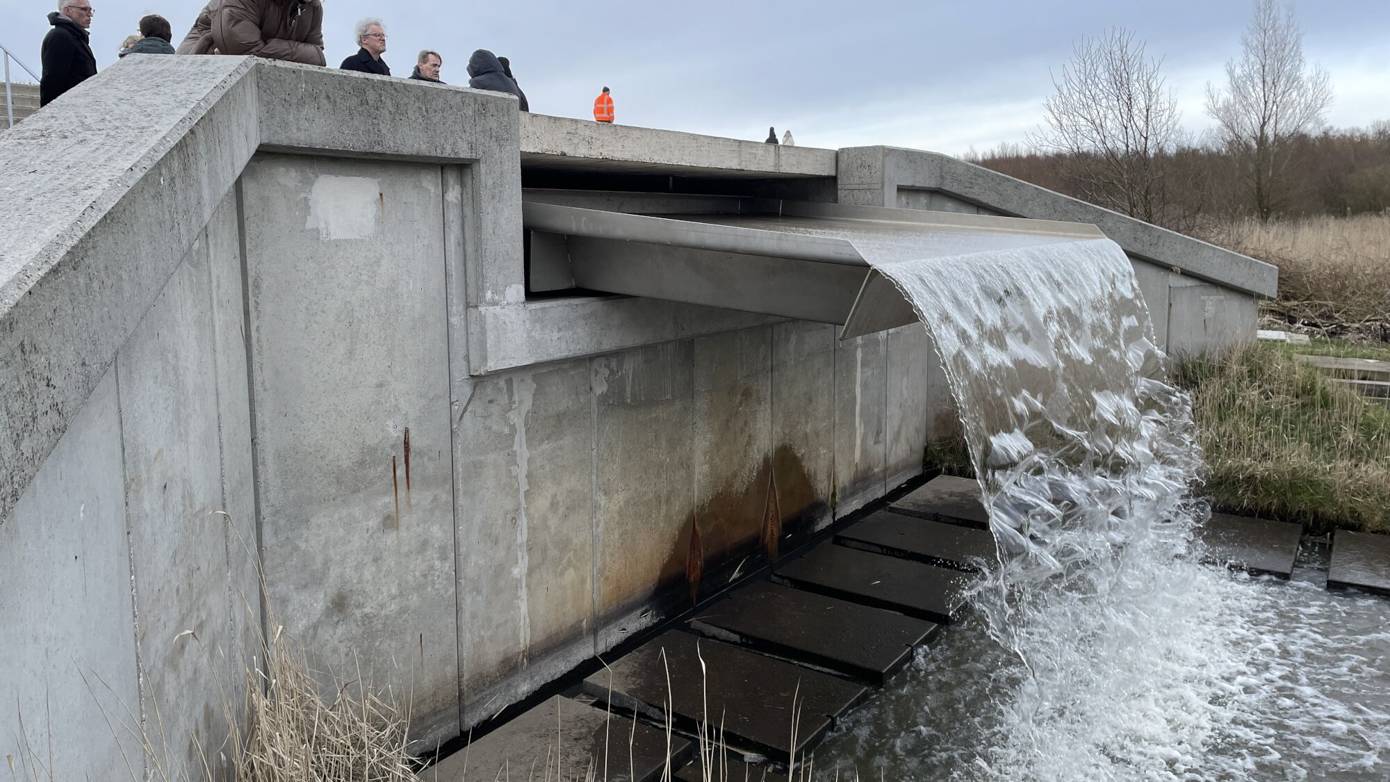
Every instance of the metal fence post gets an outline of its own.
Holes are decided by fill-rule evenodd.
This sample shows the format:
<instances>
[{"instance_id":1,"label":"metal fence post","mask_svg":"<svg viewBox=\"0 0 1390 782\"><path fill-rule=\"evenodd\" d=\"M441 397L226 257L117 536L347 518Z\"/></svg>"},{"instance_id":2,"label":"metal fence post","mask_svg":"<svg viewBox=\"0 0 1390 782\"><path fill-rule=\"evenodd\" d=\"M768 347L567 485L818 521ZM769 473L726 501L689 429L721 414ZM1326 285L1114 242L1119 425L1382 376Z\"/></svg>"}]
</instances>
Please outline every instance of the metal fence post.
<instances>
[{"instance_id":1,"label":"metal fence post","mask_svg":"<svg viewBox=\"0 0 1390 782\"><path fill-rule=\"evenodd\" d=\"M14 119L10 72L10 59L8 51L3 52L4 66L5 96L7 117L8 123L7 127L12 129L15 123Z\"/></svg>"}]
</instances>

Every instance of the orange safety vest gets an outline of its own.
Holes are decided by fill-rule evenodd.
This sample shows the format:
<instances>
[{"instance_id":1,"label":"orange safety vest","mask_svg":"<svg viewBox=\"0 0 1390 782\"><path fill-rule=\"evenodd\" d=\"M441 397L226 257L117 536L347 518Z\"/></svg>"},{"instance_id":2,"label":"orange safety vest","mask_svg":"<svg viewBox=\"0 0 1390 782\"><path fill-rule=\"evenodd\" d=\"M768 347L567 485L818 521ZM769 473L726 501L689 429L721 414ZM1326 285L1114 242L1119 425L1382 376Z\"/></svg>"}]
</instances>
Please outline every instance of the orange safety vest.
<instances>
[{"instance_id":1,"label":"orange safety vest","mask_svg":"<svg viewBox=\"0 0 1390 782\"><path fill-rule=\"evenodd\" d=\"M595 99L593 112L595 121L602 123L613 123L615 118L614 103L611 94L602 93Z\"/></svg>"}]
</instances>

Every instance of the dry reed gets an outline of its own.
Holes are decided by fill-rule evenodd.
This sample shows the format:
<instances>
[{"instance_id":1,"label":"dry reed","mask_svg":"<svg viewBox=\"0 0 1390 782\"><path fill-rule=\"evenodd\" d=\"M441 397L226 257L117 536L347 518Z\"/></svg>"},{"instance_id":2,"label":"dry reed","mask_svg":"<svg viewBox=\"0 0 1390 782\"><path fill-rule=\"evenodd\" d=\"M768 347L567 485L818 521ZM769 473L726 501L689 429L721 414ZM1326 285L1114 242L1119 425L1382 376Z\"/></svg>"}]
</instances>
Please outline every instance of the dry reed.
<instances>
[{"instance_id":1,"label":"dry reed","mask_svg":"<svg viewBox=\"0 0 1390 782\"><path fill-rule=\"evenodd\" d=\"M1343 218L1325 216L1265 223L1250 219L1209 226L1199 233L1207 240L1279 266L1279 297L1266 308L1271 320L1284 327L1321 336L1374 341L1390 341L1390 215L1367 215Z\"/></svg>"}]
</instances>

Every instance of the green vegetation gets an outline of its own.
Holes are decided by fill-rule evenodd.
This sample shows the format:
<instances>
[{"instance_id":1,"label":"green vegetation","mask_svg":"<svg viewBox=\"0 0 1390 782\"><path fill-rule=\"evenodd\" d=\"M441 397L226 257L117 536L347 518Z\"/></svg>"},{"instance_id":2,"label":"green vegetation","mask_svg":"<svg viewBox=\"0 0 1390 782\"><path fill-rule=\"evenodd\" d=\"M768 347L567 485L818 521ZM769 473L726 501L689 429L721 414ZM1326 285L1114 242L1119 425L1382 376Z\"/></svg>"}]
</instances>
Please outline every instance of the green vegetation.
<instances>
[{"instance_id":1,"label":"green vegetation","mask_svg":"<svg viewBox=\"0 0 1390 782\"><path fill-rule=\"evenodd\" d=\"M1304 523L1311 533L1337 528L1390 532L1390 408L1371 402L1294 359L1290 347L1252 344L1223 354L1176 361L1172 379L1193 394L1195 416L1209 472L1205 489L1218 509Z\"/></svg>"}]
</instances>

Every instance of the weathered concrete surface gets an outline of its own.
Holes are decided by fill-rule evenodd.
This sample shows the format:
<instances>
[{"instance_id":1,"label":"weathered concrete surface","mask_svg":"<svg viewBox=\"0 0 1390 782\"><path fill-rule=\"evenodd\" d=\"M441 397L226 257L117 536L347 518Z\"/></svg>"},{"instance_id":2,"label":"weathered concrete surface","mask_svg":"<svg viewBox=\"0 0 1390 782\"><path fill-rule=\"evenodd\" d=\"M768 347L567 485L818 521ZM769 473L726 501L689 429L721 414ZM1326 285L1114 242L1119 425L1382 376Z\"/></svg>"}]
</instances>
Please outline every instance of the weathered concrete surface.
<instances>
[{"instance_id":1,"label":"weathered concrete surface","mask_svg":"<svg viewBox=\"0 0 1390 782\"><path fill-rule=\"evenodd\" d=\"M907 558L956 569L976 571L979 563L993 561L996 555L996 545L992 534L986 530L903 515L889 511L878 511L857 522L837 535L837 541L853 548Z\"/></svg>"},{"instance_id":2,"label":"weathered concrete surface","mask_svg":"<svg viewBox=\"0 0 1390 782\"><path fill-rule=\"evenodd\" d=\"M895 512L948 522L969 524L981 527L988 527L988 513L982 504L980 486L975 480L949 476L938 476L919 488L892 503L891 508Z\"/></svg>"},{"instance_id":3,"label":"weathered concrete surface","mask_svg":"<svg viewBox=\"0 0 1390 782\"><path fill-rule=\"evenodd\" d=\"M941 192L959 201L983 205L1002 214L1029 218L1073 221L1097 225L1131 255L1234 289L1269 298L1277 291L1277 269L1270 265L1214 246L942 154L882 146L840 149L838 164L838 181L841 202L865 205L897 205L900 188Z\"/></svg>"},{"instance_id":4,"label":"weathered concrete surface","mask_svg":"<svg viewBox=\"0 0 1390 782\"><path fill-rule=\"evenodd\" d=\"M774 446L773 464L777 506L784 534L800 527L822 528L833 521L830 502L834 489L835 394L833 381L836 349L835 326L793 321L772 326L772 442Z\"/></svg>"},{"instance_id":5,"label":"weathered concrete surface","mask_svg":"<svg viewBox=\"0 0 1390 782\"><path fill-rule=\"evenodd\" d=\"M1361 533L1339 530L1333 535L1332 554L1327 583L1329 588L1355 588L1390 596L1390 536L1382 534Z\"/></svg>"},{"instance_id":6,"label":"weathered concrete surface","mask_svg":"<svg viewBox=\"0 0 1390 782\"><path fill-rule=\"evenodd\" d=\"M665 731L609 712L603 708L556 695L418 775L421 782L464 782L468 780L584 780L592 772L592 779L616 782L648 782L660 778L669 758ZM691 754L692 743L676 735L671 740L669 757L672 767L684 763Z\"/></svg>"},{"instance_id":7,"label":"weathered concrete surface","mask_svg":"<svg viewBox=\"0 0 1390 782\"><path fill-rule=\"evenodd\" d=\"M693 425L693 343L676 342L595 359L592 363L592 382L595 399L595 500L594 513L596 618L602 622L597 644L600 653L656 620L654 615L623 621L625 611L643 611L645 603L662 589L685 583L692 590L688 573L703 561L703 548L694 533L695 485L690 435Z\"/></svg>"},{"instance_id":8,"label":"weathered concrete surface","mask_svg":"<svg viewBox=\"0 0 1390 782\"><path fill-rule=\"evenodd\" d=\"M0 170L6 172L0 196L0 352L0 378L7 378L0 404L0 524L153 301L255 149L257 112L250 58L149 58L110 68L64 96L61 109L46 110L0 137ZM150 82L168 87L150 91Z\"/></svg>"},{"instance_id":9,"label":"weathered concrete surface","mask_svg":"<svg viewBox=\"0 0 1390 782\"><path fill-rule=\"evenodd\" d=\"M249 164L241 184L246 240L250 333L264 568L275 619L310 650L314 668L346 674L359 660L371 682L412 696L417 730L424 739L457 734L459 709L453 487L447 312L445 290L442 172L438 166L263 155Z\"/></svg>"},{"instance_id":10,"label":"weathered concrete surface","mask_svg":"<svg viewBox=\"0 0 1390 782\"><path fill-rule=\"evenodd\" d=\"M801 558L775 568L775 574L778 579L809 590L866 605L894 610L934 622L950 623L964 604L963 590L968 577L960 572L922 563L852 549L826 541Z\"/></svg>"},{"instance_id":11,"label":"weathered concrete surface","mask_svg":"<svg viewBox=\"0 0 1390 782\"><path fill-rule=\"evenodd\" d=\"M880 332L855 339L837 341L835 357L835 442L836 478L835 515L841 517L856 510L883 494L886 476L886 428L887 422L886 333Z\"/></svg>"},{"instance_id":12,"label":"weathered concrete surface","mask_svg":"<svg viewBox=\"0 0 1390 782\"><path fill-rule=\"evenodd\" d=\"M939 361L929 336L920 323L888 331L885 345L887 366L885 488L892 489L922 474L924 450L929 440L929 409L936 406L932 397L932 369L939 369Z\"/></svg>"},{"instance_id":13,"label":"weathered concrete surface","mask_svg":"<svg viewBox=\"0 0 1390 782\"><path fill-rule=\"evenodd\" d=\"M651 173L771 179L779 176L800 177L834 177L836 170L836 151L808 147L771 145L756 141L746 141L663 130L659 130L526 113L521 118L521 150L523 163L558 169L578 169L608 173Z\"/></svg>"},{"instance_id":14,"label":"weathered concrete surface","mask_svg":"<svg viewBox=\"0 0 1390 782\"><path fill-rule=\"evenodd\" d=\"M1258 306L1255 296L1187 277L1175 277L1171 282L1169 296L1170 303L1167 348L1170 355L1197 354L1233 344L1254 341Z\"/></svg>"},{"instance_id":15,"label":"weathered concrete surface","mask_svg":"<svg viewBox=\"0 0 1390 782\"><path fill-rule=\"evenodd\" d=\"M230 557L232 546L225 517L217 514L224 506L214 325L206 234L197 241L118 356L116 367L121 404L122 441L125 458L125 498L136 607L136 636L142 680L142 707L153 752L151 768L172 770L198 767L205 748L219 745L225 733L226 693L235 692L251 658L238 635L232 635L231 617L244 614L245 600L257 605L256 581L237 582ZM240 452L232 458L249 462L249 452Z\"/></svg>"},{"instance_id":16,"label":"weathered concrete surface","mask_svg":"<svg viewBox=\"0 0 1390 782\"><path fill-rule=\"evenodd\" d=\"M661 720L668 702L677 727L692 733L700 723L721 727L730 745L755 749L784 762L818 740L832 725L836 718L858 702L867 693L863 687L832 676L758 654L739 647L677 631L668 631L584 680L585 693ZM794 713L801 716L794 744L792 740Z\"/></svg>"},{"instance_id":17,"label":"weathered concrete surface","mask_svg":"<svg viewBox=\"0 0 1390 782\"><path fill-rule=\"evenodd\" d=\"M1198 530L1197 536L1205 548L1202 559L1256 574L1268 574L1287 579L1291 576L1297 554L1302 529L1300 524L1219 513L1214 513L1209 521Z\"/></svg>"},{"instance_id":18,"label":"weathered concrete surface","mask_svg":"<svg viewBox=\"0 0 1390 782\"><path fill-rule=\"evenodd\" d=\"M1156 344L1166 351L1168 346L1168 326L1170 306L1170 288L1172 273L1168 270L1146 262L1131 259L1136 281L1149 312L1154 329Z\"/></svg>"},{"instance_id":19,"label":"weathered concrete surface","mask_svg":"<svg viewBox=\"0 0 1390 782\"><path fill-rule=\"evenodd\" d=\"M141 727L129 560L126 538L120 423L115 370L107 372L18 502L0 535L0 681L0 759L11 756L19 779L66 779L143 778L145 765L138 735Z\"/></svg>"},{"instance_id":20,"label":"weathered concrete surface","mask_svg":"<svg viewBox=\"0 0 1390 782\"><path fill-rule=\"evenodd\" d=\"M701 611L691 619L691 627L702 634L827 669L879 686L910 659L913 648L929 639L940 628L936 624L896 613L762 581L740 587L727 597Z\"/></svg>"},{"instance_id":21,"label":"weathered concrete surface","mask_svg":"<svg viewBox=\"0 0 1390 782\"><path fill-rule=\"evenodd\" d=\"M595 654L592 631L594 559L593 534L593 403L588 362L577 361L485 378L474 383L471 401L455 429L455 462L459 652L463 675L464 719L470 723L493 715L500 704L511 702Z\"/></svg>"}]
</instances>

